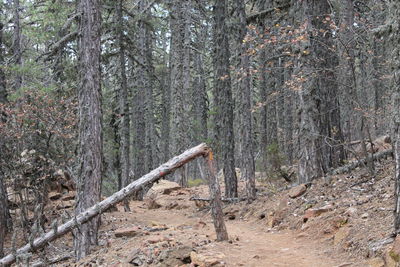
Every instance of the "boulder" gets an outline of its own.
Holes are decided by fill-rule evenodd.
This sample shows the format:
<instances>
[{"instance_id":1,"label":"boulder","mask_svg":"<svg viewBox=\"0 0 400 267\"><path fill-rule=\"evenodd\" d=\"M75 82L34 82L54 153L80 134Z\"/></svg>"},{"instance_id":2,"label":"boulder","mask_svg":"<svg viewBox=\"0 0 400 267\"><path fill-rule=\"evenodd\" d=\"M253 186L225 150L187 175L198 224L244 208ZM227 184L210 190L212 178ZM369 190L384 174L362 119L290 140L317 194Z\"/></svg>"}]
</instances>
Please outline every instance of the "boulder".
<instances>
[{"instance_id":1,"label":"boulder","mask_svg":"<svg viewBox=\"0 0 400 267\"><path fill-rule=\"evenodd\" d=\"M290 198L296 198L304 194L307 190L307 188L305 184L302 184L292 188L289 192L289 194L288 194Z\"/></svg>"},{"instance_id":2,"label":"boulder","mask_svg":"<svg viewBox=\"0 0 400 267\"><path fill-rule=\"evenodd\" d=\"M132 226L132 227L116 229L114 233L115 237L132 237L137 235L141 232L140 228L136 226Z\"/></svg>"},{"instance_id":3,"label":"boulder","mask_svg":"<svg viewBox=\"0 0 400 267\"><path fill-rule=\"evenodd\" d=\"M197 253L193 251L190 253L190 257L193 264L200 267L222 266L226 265L222 262L225 257L226 256L222 253L218 252L210 253L212 252Z\"/></svg>"},{"instance_id":4,"label":"boulder","mask_svg":"<svg viewBox=\"0 0 400 267\"><path fill-rule=\"evenodd\" d=\"M320 215L329 211L333 210L333 206L329 205L319 208L315 208L306 210L304 215L303 218L303 222L307 222L307 220L311 218L320 216Z\"/></svg>"},{"instance_id":5,"label":"boulder","mask_svg":"<svg viewBox=\"0 0 400 267\"><path fill-rule=\"evenodd\" d=\"M190 247L186 246L182 246L172 250L165 250L160 254L159 259L160 263L156 266L168 267L173 266L180 266L183 264L189 264L191 259L190 255L193 249Z\"/></svg>"}]
</instances>

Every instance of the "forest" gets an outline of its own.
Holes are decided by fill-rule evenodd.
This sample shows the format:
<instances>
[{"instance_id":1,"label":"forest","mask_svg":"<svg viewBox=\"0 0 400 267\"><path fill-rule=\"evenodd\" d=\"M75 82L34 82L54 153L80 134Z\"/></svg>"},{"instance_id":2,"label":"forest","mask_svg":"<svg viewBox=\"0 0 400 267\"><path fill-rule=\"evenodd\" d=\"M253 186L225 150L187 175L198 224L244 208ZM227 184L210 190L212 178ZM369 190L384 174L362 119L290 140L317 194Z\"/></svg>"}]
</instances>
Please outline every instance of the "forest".
<instances>
[{"instance_id":1,"label":"forest","mask_svg":"<svg viewBox=\"0 0 400 267\"><path fill-rule=\"evenodd\" d=\"M0 266L52 266L66 259L51 261L50 257L62 250L55 240L62 236L73 241L64 251L70 252L67 260L81 262L97 251L110 215L102 214L116 207L118 216L131 218L144 203L156 203L153 185L163 178L176 184L183 193L203 188L206 197L190 196L187 201L206 202L216 230L218 241L229 239L223 217L238 219L225 211L236 205L252 205L274 199L285 190L291 190L289 202L303 199L301 212L308 214L317 206L304 200L318 188L318 194L327 195L341 187L338 183L360 174L361 182L354 180L342 190L370 184L371 194L380 194L389 202L385 236L391 240L381 245L394 244L390 256L398 264L400 255L400 186L400 1L394 0L104 0L0 0ZM380 191L375 188L386 170L387 189ZM277 218L278 210L270 216L264 211L259 219ZM317 210L317 217L329 210L332 199L329 208ZM372 214L358 211L364 220ZM347 197L343 190L334 199ZM192 266L215 266L195 263L192 256ZM350 223L348 218L335 231ZM57 206L55 201L71 203ZM84 266L103 266L99 262ZM143 219L152 214L150 207Z\"/></svg>"}]
</instances>

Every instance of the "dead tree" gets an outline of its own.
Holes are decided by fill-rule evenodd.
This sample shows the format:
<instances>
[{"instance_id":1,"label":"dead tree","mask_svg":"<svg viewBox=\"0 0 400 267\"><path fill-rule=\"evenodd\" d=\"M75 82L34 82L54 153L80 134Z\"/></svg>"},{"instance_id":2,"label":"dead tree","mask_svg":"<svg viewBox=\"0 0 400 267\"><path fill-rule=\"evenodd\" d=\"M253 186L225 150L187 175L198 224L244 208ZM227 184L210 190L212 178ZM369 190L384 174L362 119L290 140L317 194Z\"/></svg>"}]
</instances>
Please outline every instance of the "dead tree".
<instances>
[{"instance_id":1,"label":"dead tree","mask_svg":"<svg viewBox=\"0 0 400 267\"><path fill-rule=\"evenodd\" d=\"M201 156L208 157L208 163L210 179L210 195L213 200L211 200L212 214L217 234L217 241L228 240L225 224L223 220L221 203L220 198L220 190L213 166L213 159L211 149L205 144L200 144L171 159L166 163L155 169L104 200L83 211L62 225L58 226L17 250L15 254L13 253L9 254L0 260L0 266L6 266L15 262L17 255L25 254L29 252L38 250L50 242L60 237L94 218L112 206L122 201L147 185L150 185L196 158Z\"/></svg>"}]
</instances>

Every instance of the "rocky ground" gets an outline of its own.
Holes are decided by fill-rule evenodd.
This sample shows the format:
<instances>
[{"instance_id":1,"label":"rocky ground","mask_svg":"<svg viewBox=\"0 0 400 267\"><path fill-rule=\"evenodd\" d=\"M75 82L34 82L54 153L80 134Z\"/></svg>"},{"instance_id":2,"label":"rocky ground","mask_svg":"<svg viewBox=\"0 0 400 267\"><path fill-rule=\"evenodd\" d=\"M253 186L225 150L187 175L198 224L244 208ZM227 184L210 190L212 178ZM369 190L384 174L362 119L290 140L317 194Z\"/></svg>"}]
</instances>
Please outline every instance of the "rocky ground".
<instances>
[{"instance_id":1,"label":"rocky ground","mask_svg":"<svg viewBox=\"0 0 400 267\"><path fill-rule=\"evenodd\" d=\"M215 235L207 201L190 201L194 197L208 197L208 189L205 185L184 189L172 182L162 181L151 189L144 202L130 201L131 212L123 212L123 206L118 206L103 215L100 237L100 244L90 256L77 263L72 258L53 264L57 266L338 266L370 266L374 267L397 266L400 258L400 241L391 237L392 231L394 194L393 167L390 159L382 162L376 162L376 175L372 178L365 169L357 169L350 174L325 177L308 185L290 186L281 182L271 182L260 179L258 183L258 199L250 204L244 201L233 203L224 203L224 210L228 231L230 238L229 242L215 242ZM47 209L48 216L63 215L67 217L72 212L73 200L73 193L59 195L55 193L51 195L51 204ZM46 252L48 258L56 258L62 255L71 255L73 238L70 234L52 243ZM242 191L244 183L240 183Z\"/></svg>"}]
</instances>

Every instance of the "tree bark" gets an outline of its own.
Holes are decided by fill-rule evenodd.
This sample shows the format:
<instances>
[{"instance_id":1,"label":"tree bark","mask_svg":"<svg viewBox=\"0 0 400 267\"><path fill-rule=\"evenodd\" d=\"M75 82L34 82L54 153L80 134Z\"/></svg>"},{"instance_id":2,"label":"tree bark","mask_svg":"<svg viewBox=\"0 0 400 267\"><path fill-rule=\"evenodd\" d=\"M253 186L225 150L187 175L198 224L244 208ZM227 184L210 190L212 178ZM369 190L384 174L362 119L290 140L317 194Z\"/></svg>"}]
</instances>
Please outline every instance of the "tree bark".
<instances>
[{"instance_id":1,"label":"tree bark","mask_svg":"<svg viewBox=\"0 0 400 267\"><path fill-rule=\"evenodd\" d=\"M0 170L0 257L4 256L3 255L3 247L5 238L7 231L8 210L7 199L4 177ZM0 104L3 104L7 102L7 95L6 82L5 73L3 69L4 67L3 41L3 29L2 14L0 14L0 73ZM0 123L4 122L3 121L3 115L0 111ZM2 137L0 137L0 142L3 142Z\"/></svg>"},{"instance_id":2,"label":"tree bark","mask_svg":"<svg viewBox=\"0 0 400 267\"><path fill-rule=\"evenodd\" d=\"M227 16L227 5L226 0L216 0L213 12L214 16L214 36L215 52L214 56L215 86L214 94L216 109L215 129L214 132L217 145L218 153L220 153L225 181L225 197L230 198L237 197L237 179L235 169L235 159L234 155L235 147L234 141L233 120L234 120L231 81L230 73L229 69L230 65L229 61L230 55L228 39L228 29L225 20Z\"/></svg>"},{"instance_id":3,"label":"tree bark","mask_svg":"<svg viewBox=\"0 0 400 267\"><path fill-rule=\"evenodd\" d=\"M146 44L147 32L145 17L142 13L138 22L138 26L136 44L138 50L138 54L136 58L138 63L135 67L135 71L136 85L134 97L134 121L135 119L133 152L134 164L134 172L135 180L146 174L146 161L148 158L148 154L152 151L146 151L146 124L148 123L146 120L146 98L147 90L149 90L149 81L146 58L147 50ZM141 191L136 194L135 198L142 201L144 196L144 191ZM147 4L143 0L139 2L138 11L144 8Z\"/></svg>"},{"instance_id":4,"label":"tree bark","mask_svg":"<svg viewBox=\"0 0 400 267\"><path fill-rule=\"evenodd\" d=\"M121 81L119 97L120 97L119 102L120 119L121 119L119 132L120 138L120 146L119 148L120 152L121 180L121 187L120 189L126 186L130 183L129 179L130 165L130 111L128 101L128 89L127 85L126 64L124 36L123 8L123 0L120 0L116 3L117 7L117 21L118 23L117 28L118 32L119 54L120 71L121 75ZM129 203L127 199L124 202L124 207L125 211L130 211Z\"/></svg>"},{"instance_id":5,"label":"tree bark","mask_svg":"<svg viewBox=\"0 0 400 267\"><path fill-rule=\"evenodd\" d=\"M301 122L300 127L301 152L299 164L299 177L301 183L311 182L313 179L321 176L328 171L330 167L336 167L344 157L343 142L343 136L341 132L340 117L337 95L338 91L334 69L337 65L337 56L329 50L333 45L333 38L329 25L331 9L330 4L325 0L321 1L307 0L300 4L303 12L305 42L302 42L300 49L301 57L296 74L298 79L303 77L306 81L300 84Z\"/></svg>"},{"instance_id":6,"label":"tree bark","mask_svg":"<svg viewBox=\"0 0 400 267\"><path fill-rule=\"evenodd\" d=\"M171 150L174 154L181 153L187 145L189 140L188 132L187 117L185 110L187 108L186 99L188 99L188 87L190 87L190 68L190 42L190 21L187 17L187 9L191 2L191 1L176 0L172 2L171 9L171 73L170 80L171 84L172 116L171 120L172 146ZM186 168L175 174L175 180L182 186L187 187L187 173Z\"/></svg>"},{"instance_id":7,"label":"tree bark","mask_svg":"<svg viewBox=\"0 0 400 267\"><path fill-rule=\"evenodd\" d=\"M5 65L3 47L3 22L1 21L2 17L0 17L0 103L4 103L7 102L7 98L8 94L7 93L6 80L4 68ZM2 16L1 13L0 16Z\"/></svg>"},{"instance_id":8,"label":"tree bark","mask_svg":"<svg viewBox=\"0 0 400 267\"><path fill-rule=\"evenodd\" d=\"M3 179L4 177L2 173L0 171L0 257L3 257L3 247L6 234L7 224L7 205L6 199L7 197Z\"/></svg>"},{"instance_id":9,"label":"tree bark","mask_svg":"<svg viewBox=\"0 0 400 267\"><path fill-rule=\"evenodd\" d=\"M389 48L392 51L390 63L391 71L393 75L392 82L393 101L392 110L394 125L392 141L394 145L393 149L395 157L395 200L394 223L394 231L397 236L400 232L400 107L400 50L399 46L400 42L400 30L398 26L398 19L400 15L400 1L392 0L389 3L389 14L387 24L390 25L397 25L397 27L392 27L392 31L389 38Z\"/></svg>"},{"instance_id":10,"label":"tree bark","mask_svg":"<svg viewBox=\"0 0 400 267\"><path fill-rule=\"evenodd\" d=\"M15 0L13 1L14 9L14 15L13 20L14 24L13 43L13 55L15 64L18 68L16 73L15 76L14 84L13 88L16 90L20 89L22 85L22 77L21 73L22 61L21 38L20 12L20 2L19 0Z\"/></svg>"},{"instance_id":11,"label":"tree bark","mask_svg":"<svg viewBox=\"0 0 400 267\"><path fill-rule=\"evenodd\" d=\"M247 30L245 4L244 0L235 0L235 6L237 14L238 23L237 27L238 33L237 44L238 50L239 64L238 73L239 93L241 97L240 115L241 117L240 121L241 149L240 148L241 156L241 161L243 162L241 170L243 175L242 177L246 182L246 193L249 201L256 199L255 176L255 168L253 144L253 130L251 94L251 83L250 79L251 75L250 70L250 57L247 53L248 45L245 41Z\"/></svg>"},{"instance_id":12,"label":"tree bark","mask_svg":"<svg viewBox=\"0 0 400 267\"><path fill-rule=\"evenodd\" d=\"M102 163L102 123L101 90L100 55L101 48L100 44L101 28L100 1L96 0L81 0L79 8L81 13L80 27L79 52L79 67L81 75L81 82L78 94L79 120L79 165L77 187L77 202L75 212L77 215L100 201L101 189L101 181L103 168ZM97 245L98 239L98 231L100 220L100 216L96 216L90 221L80 226L79 231L75 231L75 253L78 260L89 254L91 245Z\"/></svg>"},{"instance_id":13,"label":"tree bark","mask_svg":"<svg viewBox=\"0 0 400 267\"><path fill-rule=\"evenodd\" d=\"M82 226L86 223L95 218L112 206L122 201L136 192L144 186L150 185L196 158L201 156L210 158L211 150L206 144L202 144L187 150L182 154L171 159L166 163L155 169L104 200L95 204L87 209L78 214L72 219L57 227L56 232L54 229L35 239L32 244L31 248L31 244L27 244L16 251L17 256L25 253L36 250L45 246L50 242L62 236L77 227L82 231ZM226 230L223 220L221 203L218 199L219 185L215 177L210 177L210 187L213 187L210 195L214 198L213 202L214 208L212 213L214 222L216 226L217 236L222 240L226 240L227 236L224 232L224 227ZM0 266L9 265L15 262L16 258L16 254L10 254L0 260ZM209 166L212 166L212 162L209 161ZM212 175L213 171L209 173Z\"/></svg>"},{"instance_id":14,"label":"tree bark","mask_svg":"<svg viewBox=\"0 0 400 267\"><path fill-rule=\"evenodd\" d=\"M210 198L211 212L213 219L214 226L216 233L217 237L217 241L221 241L228 240L228 235L224 221L223 216L222 203L221 198L221 194L218 180L216 174L213 157L213 153L209 150L207 160L209 181L208 182L209 186Z\"/></svg>"}]
</instances>

